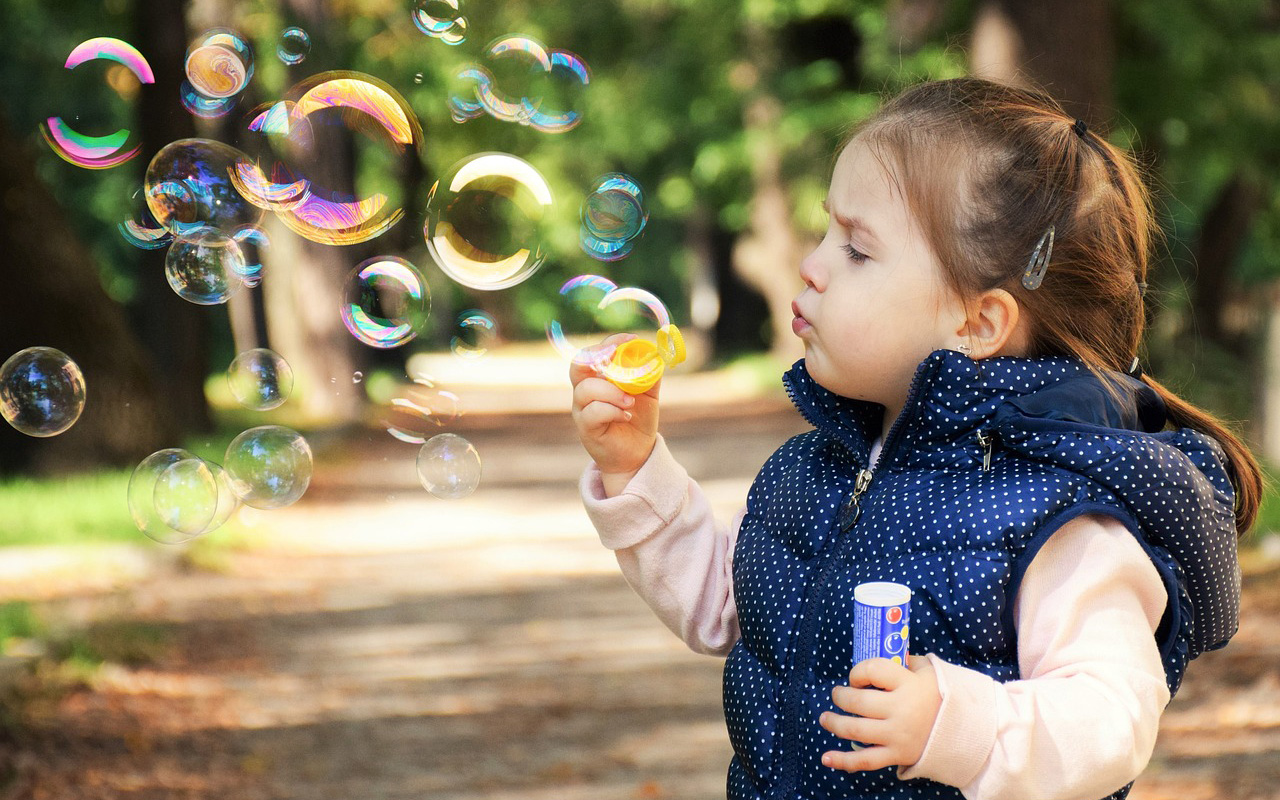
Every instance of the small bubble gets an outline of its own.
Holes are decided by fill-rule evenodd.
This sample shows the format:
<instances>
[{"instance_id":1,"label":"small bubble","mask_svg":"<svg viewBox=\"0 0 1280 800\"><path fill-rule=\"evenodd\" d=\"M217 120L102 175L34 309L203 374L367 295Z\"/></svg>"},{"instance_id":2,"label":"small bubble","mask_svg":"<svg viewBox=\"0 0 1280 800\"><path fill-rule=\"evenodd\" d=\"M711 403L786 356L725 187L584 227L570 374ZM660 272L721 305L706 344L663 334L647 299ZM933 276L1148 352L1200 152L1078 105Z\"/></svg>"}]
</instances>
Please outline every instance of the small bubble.
<instances>
[{"instance_id":1,"label":"small bubble","mask_svg":"<svg viewBox=\"0 0 1280 800\"><path fill-rule=\"evenodd\" d=\"M415 84L422 84L424 80L424 74L420 72L415 74L413 79Z\"/></svg>"},{"instance_id":2,"label":"small bubble","mask_svg":"<svg viewBox=\"0 0 1280 800\"><path fill-rule=\"evenodd\" d=\"M306 31L298 27L290 27L283 30L277 49L277 54L281 61L287 65L295 65L301 63L310 52L311 42L310 38Z\"/></svg>"},{"instance_id":3,"label":"small bubble","mask_svg":"<svg viewBox=\"0 0 1280 800\"><path fill-rule=\"evenodd\" d=\"M398 347L413 339L423 327L430 312L431 298L428 284L414 265L402 258L383 256L369 259L357 266L348 277L343 301L339 309L344 325L355 338L370 346L384 349Z\"/></svg>"},{"instance_id":4,"label":"small bubble","mask_svg":"<svg viewBox=\"0 0 1280 800\"><path fill-rule=\"evenodd\" d=\"M273 409L283 404L289 397L293 384L293 375L291 367L281 356L268 348L256 348L239 354L227 369L227 379L232 394L241 405L252 410L260 411Z\"/></svg>"},{"instance_id":5,"label":"small bubble","mask_svg":"<svg viewBox=\"0 0 1280 800\"><path fill-rule=\"evenodd\" d=\"M355 371L352 376L352 384L359 384L363 381L364 377L363 373L360 371Z\"/></svg>"},{"instance_id":6,"label":"small bubble","mask_svg":"<svg viewBox=\"0 0 1280 800\"><path fill-rule=\"evenodd\" d=\"M20 432L33 437L43 438L61 434L75 424L84 409L86 394L85 380L79 366L61 351L47 347L31 347L18 352L6 360L0 368L0 413L9 424Z\"/></svg>"},{"instance_id":7,"label":"small bubble","mask_svg":"<svg viewBox=\"0 0 1280 800\"><path fill-rule=\"evenodd\" d=\"M238 435L228 446L224 462L234 491L244 504L261 509L276 509L295 503L305 492L312 478L313 464L311 448L301 435L286 427L269 425L252 428Z\"/></svg>"},{"instance_id":8,"label":"small bubble","mask_svg":"<svg viewBox=\"0 0 1280 800\"><path fill-rule=\"evenodd\" d=\"M467 439L452 433L445 433L434 436L426 442L420 450L416 462L417 472L422 485L434 496L444 499L457 499L473 494L480 480L482 467L478 451Z\"/></svg>"}]
</instances>

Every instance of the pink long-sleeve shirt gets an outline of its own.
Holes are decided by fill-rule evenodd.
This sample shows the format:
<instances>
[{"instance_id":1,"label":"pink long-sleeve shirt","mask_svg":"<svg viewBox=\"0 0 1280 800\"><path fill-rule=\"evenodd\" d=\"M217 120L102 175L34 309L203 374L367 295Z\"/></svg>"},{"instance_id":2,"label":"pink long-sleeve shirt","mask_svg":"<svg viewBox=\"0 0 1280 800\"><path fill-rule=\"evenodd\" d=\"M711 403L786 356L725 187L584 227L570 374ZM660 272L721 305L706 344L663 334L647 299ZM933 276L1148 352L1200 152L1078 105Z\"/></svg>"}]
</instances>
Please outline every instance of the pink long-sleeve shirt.
<instances>
[{"instance_id":1,"label":"pink long-sleeve shirt","mask_svg":"<svg viewBox=\"0 0 1280 800\"><path fill-rule=\"evenodd\" d=\"M1097 800L1135 778L1147 764L1154 746L1160 714L1170 698L1154 633L1165 609L1167 594L1158 572L1133 536L1115 519L1101 515L1086 515L1070 521L1049 538L1024 575L1014 606L1021 680L1003 683L930 654L943 702L919 762L898 769L900 779L923 777L959 788L968 800ZM732 555L744 508L727 527L716 521L706 497L659 439L651 456L618 496L606 497L597 466L590 465L580 481L584 503L604 545L614 551L626 580L670 629L695 651L725 657L740 636L732 583Z\"/></svg>"}]
</instances>

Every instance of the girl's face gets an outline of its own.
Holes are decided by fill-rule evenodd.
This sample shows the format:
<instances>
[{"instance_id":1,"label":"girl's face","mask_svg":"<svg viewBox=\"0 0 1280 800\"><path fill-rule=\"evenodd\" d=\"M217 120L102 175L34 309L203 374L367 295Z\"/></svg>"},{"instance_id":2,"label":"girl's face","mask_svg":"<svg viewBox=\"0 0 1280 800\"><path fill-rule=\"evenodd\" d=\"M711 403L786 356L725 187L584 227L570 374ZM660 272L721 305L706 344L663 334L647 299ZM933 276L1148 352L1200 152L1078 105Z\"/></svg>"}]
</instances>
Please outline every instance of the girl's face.
<instances>
[{"instance_id":1,"label":"girl's face","mask_svg":"<svg viewBox=\"0 0 1280 800\"><path fill-rule=\"evenodd\" d=\"M904 198L869 147L855 139L839 154L826 203L830 221L823 241L801 262L800 275L806 286L793 303L793 331L804 341L807 370L819 384L838 395L886 405L886 425L893 420L904 405L912 377L921 360L938 348L954 348L962 342L965 314L963 303L946 285L938 261L909 212Z\"/></svg>"}]
</instances>

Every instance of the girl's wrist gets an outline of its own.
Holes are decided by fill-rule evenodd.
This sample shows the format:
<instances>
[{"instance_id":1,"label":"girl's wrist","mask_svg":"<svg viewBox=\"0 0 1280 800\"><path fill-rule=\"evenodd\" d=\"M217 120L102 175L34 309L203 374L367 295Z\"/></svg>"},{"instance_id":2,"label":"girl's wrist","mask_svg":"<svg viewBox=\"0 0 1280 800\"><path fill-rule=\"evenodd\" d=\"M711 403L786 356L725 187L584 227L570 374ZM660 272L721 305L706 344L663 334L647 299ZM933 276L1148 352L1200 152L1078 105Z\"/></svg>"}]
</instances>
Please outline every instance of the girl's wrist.
<instances>
[{"instance_id":1,"label":"girl's wrist","mask_svg":"<svg viewBox=\"0 0 1280 800\"><path fill-rule=\"evenodd\" d=\"M615 472L607 472L601 471L601 484L606 497L614 497L622 493L631 480L635 477L639 470L631 470L633 471Z\"/></svg>"}]
</instances>

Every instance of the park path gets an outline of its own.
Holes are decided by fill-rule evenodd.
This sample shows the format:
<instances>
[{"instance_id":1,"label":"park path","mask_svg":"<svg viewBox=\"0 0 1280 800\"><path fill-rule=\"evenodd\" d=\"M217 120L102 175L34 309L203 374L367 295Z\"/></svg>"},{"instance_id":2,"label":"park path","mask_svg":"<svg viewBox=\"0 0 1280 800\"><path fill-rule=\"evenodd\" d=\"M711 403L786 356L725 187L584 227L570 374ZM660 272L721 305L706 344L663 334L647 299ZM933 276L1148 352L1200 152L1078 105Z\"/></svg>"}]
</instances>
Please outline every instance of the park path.
<instances>
[{"instance_id":1,"label":"park path","mask_svg":"<svg viewBox=\"0 0 1280 800\"><path fill-rule=\"evenodd\" d=\"M175 561L106 585L85 574L65 577L47 601L62 617L82 625L155 624L168 631L172 646L142 666L108 666L87 688L29 704L27 730L0 755L0 800L514 800L706 800L721 797L729 750L720 704L720 660L691 654L657 622L621 579L611 555L600 546L578 503L575 481L584 461L564 413L463 417L456 429L473 440L485 461L481 490L461 501L437 501L418 488L409 449L374 434L314 442L321 457L314 486L296 507L241 518L260 538L257 548L233 554L218 572L184 569ZM1132 796L1139 800L1280 798L1280 566L1259 557L1248 565L1245 624L1230 649L1198 660L1164 722L1158 753ZM663 420L669 442L726 518L741 502L753 473L777 444L803 424L783 400L755 400L727 406L675 408Z\"/></svg>"}]
</instances>

